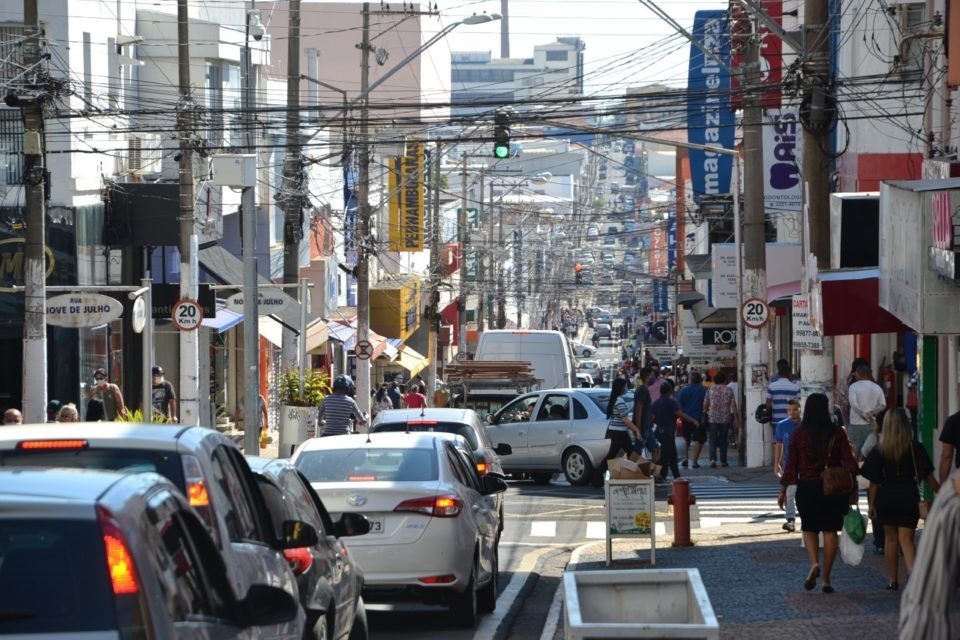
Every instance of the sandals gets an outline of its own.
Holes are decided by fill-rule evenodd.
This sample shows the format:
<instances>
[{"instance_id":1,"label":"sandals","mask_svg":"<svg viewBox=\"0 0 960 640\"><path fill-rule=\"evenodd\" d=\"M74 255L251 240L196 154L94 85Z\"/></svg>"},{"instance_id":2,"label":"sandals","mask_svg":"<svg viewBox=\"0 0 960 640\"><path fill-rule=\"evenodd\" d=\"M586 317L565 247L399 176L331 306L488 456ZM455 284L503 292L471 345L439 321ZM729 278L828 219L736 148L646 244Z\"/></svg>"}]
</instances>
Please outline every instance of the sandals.
<instances>
[{"instance_id":1,"label":"sandals","mask_svg":"<svg viewBox=\"0 0 960 640\"><path fill-rule=\"evenodd\" d=\"M812 590L816 586L816 582L820 575L820 569L819 565L814 565L810 570L806 579L803 584L804 588L808 591Z\"/></svg>"}]
</instances>

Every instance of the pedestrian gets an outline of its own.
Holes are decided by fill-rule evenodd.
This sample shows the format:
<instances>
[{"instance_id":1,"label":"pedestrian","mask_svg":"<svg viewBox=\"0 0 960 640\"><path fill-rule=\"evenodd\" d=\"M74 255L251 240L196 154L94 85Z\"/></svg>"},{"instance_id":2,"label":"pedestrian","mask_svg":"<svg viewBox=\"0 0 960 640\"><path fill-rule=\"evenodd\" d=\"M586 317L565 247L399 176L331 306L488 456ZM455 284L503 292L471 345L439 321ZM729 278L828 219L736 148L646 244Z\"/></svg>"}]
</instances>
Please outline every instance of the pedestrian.
<instances>
[{"instance_id":1,"label":"pedestrian","mask_svg":"<svg viewBox=\"0 0 960 640\"><path fill-rule=\"evenodd\" d=\"M258 418L258 436L262 446L265 446L266 442L268 426L268 412L266 406L266 400L264 396L258 392L258 405L257 410ZM245 396L240 398L238 410L239 419L246 422L243 410L245 403Z\"/></svg>"},{"instance_id":2,"label":"pedestrian","mask_svg":"<svg viewBox=\"0 0 960 640\"><path fill-rule=\"evenodd\" d=\"M648 388L646 384L652 375L652 369L648 367L643 367L638 374L634 394L634 405L631 419L640 431L640 437L634 442L634 450L642 455L645 448L653 462L658 462L660 457L660 446L656 439L653 426L652 402Z\"/></svg>"},{"instance_id":3,"label":"pedestrian","mask_svg":"<svg viewBox=\"0 0 960 640\"><path fill-rule=\"evenodd\" d=\"M665 482L668 470L672 471L675 480L680 477L676 444L677 417L686 422L699 424L693 417L683 412L680 406L673 397L673 384L665 380L660 387L660 397L653 402L651 410L656 428L657 439L660 443L660 462L662 466L660 480Z\"/></svg>"},{"instance_id":4,"label":"pedestrian","mask_svg":"<svg viewBox=\"0 0 960 640\"><path fill-rule=\"evenodd\" d=\"M949 416L944 423L939 439L942 445L941 456L939 466L939 482L944 483L951 471L951 467L956 468L960 468L960 411Z\"/></svg>"},{"instance_id":5,"label":"pedestrian","mask_svg":"<svg viewBox=\"0 0 960 640\"><path fill-rule=\"evenodd\" d=\"M92 399L87 402L87 409L85 419L86 422L96 422L104 420L104 411L103 404L100 400Z\"/></svg>"},{"instance_id":6,"label":"pedestrian","mask_svg":"<svg viewBox=\"0 0 960 640\"><path fill-rule=\"evenodd\" d=\"M48 402L46 409L47 417L47 423L53 423L57 422L57 416L62 405L61 401L53 399Z\"/></svg>"},{"instance_id":7,"label":"pedestrian","mask_svg":"<svg viewBox=\"0 0 960 640\"><path fill-rule=\"evenodd\" d=\"M152 369L152 405L155 416L160 415L165 419L156 421L178 423L177 410L177 398L172 383L165 379L165 372L161 366L154 366Z\"/></svg>"},{"instance_id":8,"label":"pedestrian","mask_svg":"<svg viewBox=\"0 0 960 640\"><path fill-rule=\"evenodd\" d=\"M848 397L850 406L849 423L847 427L848 436L857 451L861 449L867 436L876 429L876 414L886 408L886 399L882 388L871 379L869 364L860 364L855 371L855 381L848 387Z\"/></svg>"},{"instance_id":9,"label":"pedestrian","mask_svg":"<svg viewBox=\"0 0 960 640\"><path fill-rule=\"evenodd\" d=\"M684 413L694 418L698 423L685 423L683 431L688 453L681 462L682 468L687 468L689 463L694 468L699 468L699 459L706 437L705 421L703 410L707 389L703 384L703 378L700 372L695 371L690 374L689 383L678 392L676 399ZM692 455L689 454L692 446Z\"/></svg>"},{"instance_id":10,"label":"pedestrian","mask_svg":"<svg viewBox=\"0 0 960 640\"><path fill-rule=\"evenodd\" d=\"M375 416L384 411L393 409L393 404L388 394L389 386L385 383L380 385L375 396L372 411L372 415Z\"/></svg>"},{"instance_id":11,"label":"pedestrian","mask_svg":"<svg viewBox=\"0 0 960 640\"><path fill-rule=\"evenodd\" d=\"M3 425L18 425L23 423L23 418L21 413L18 409L10 408L5 411L3 417Z\"/></svg>"},{"instance_id":12,"label":"pedestrian","mask_svg":"<svg viewBox=\"0 0 960 640\"><path fill-rule=\"evenodd\" d=\"M418 408L425 408L427 405L426 397L419 386L413 383L407 385L409 391L404 397L404 406L407 408L417 409Z\"/></svg>"},{"instance_id":13,"label":"pedestrian","mask_svg":"<svg viewBox=\"0 0 960 640\"><path fill-rule=\"evenodd\" d=\"M651 373L651 377L646 384L649 390L652 402L655 402L660 396L660 390L663 380L660 376L661 370L659 361L655 360L650 364Z\"/></svg>"},{"instance_id":14,"label":"pedestrian","mask_svg":"<svg viewBox=\"0 0 960 640\"><path fill-rule=\"evenodd\" d=\"M392 403L394 409L400 409L402 402L402 394L403 390L396 381L391 381L388 395Z\"/></svg>"},{"instance_id":15,"label":"pedestrian","mask_svg":"<svg viewBox=\"0 0 960 640\"><path fill-rule=\"evenodd\" d=\"M833 593L831 573L838 549L838 533L842 527L844 517L849 508L850 495L825 495L821 474L826 467L841 467L855 475L858 469L845 434L831 419L828 396L814 392L806 399L800 427L792 436L787 452L787 463L780 481L781 487L778 504L781 509L785 509L787 486L797 485L796 500L801 522L804 543L810 567L803 584L806 590L812 590L821 576L823 593ZM820 555L818 535L822 533L824 542L822 571L819 559Z\"/></svg>"},{"instance_id":16,"label":"pedestrian","mask_svg":"<svg viewBox=\"0 0 960 640\"><path fill-rule=\"evenodd\" d=\"M594 484L602 487L604 473L607 469L609 461L632 450L631 431L635 434L637 438L641 437L640 428L631 420L631 408L623 396L627 386L626 379L618 377L612 383L610 396L606 411L608 423L604 438L610 440L610 446L606 456L597 469Z\"/></svg>"},{"instance_id":17,"label":"pedestrian","mask_svg":"<svg viewBox=\"0 0 960 640\"><path fill-rule=\"evenodd\" d=\"M57 422L64 423L70 422L74 423L79 422L79 413L76 405L72 403L69 403L62 406L58 413Z\"/></svg>"},{"instance_id":18,"label":"pedestrian","mask_svg":"<svg viewBox=\"0 0 960 640\"><path fill-rule=\"evenodd\" d=\"M599 349L600 343L600 338L597 332L595 331L592 338L592 343L594 347L594 349Z\"/></svg>"},{"instance_id":19,"label":"pedestrian","mask_svg":"<svg viewBox=\"0 0 960 640\"><path fill-rule=\"evenodd\" d=\"M882 426L887 410L885 409L877 414L877 420L876 429L867 436L857 458L861 465L861 476L862 474L862 464L870 453L879 443L879 438L882 431ZM881 522L875 517L871 517L871 524L873 539L874 553L882 556L885 552L885 533ZM869 481L867 481L867 489L869 486Z\"/></svg>"},{"instance_id":20,"label":"pedestrian","mask_svg":"<svg viewBox=\"0 0 960 640\"><path fill-rule=\"evenodd\" d=\"M920 518L919 506L920 496L918 485L926 481L936 493L940 485L934 475L934 467L923 445L914 441L909 419L903 408L895 408L887 412L881 431L880 442L870 453L860 472L871 482L868 494L870 516L879 520L883 526L885 541L884 554L890 579L886 590L899 591L898 571L899 567L899 551L902 551L908 572L912 572L916 553L915 544L915 531Z\"/></svg>"},{"instance_id":21,"label":"pedestrian","mask_svg":"<svg viewBox=\"0 0 960 640\"><path fill-rule=\"evenodd\" d=\"M801 388L798 381L791 379L790 363L786 360L782 359L777 362L777 377L769 383L765 396L766 405L771 409L771 426L775 425L788 417L787 400L801 396Z\"/></svg>"},{"instance_id":22,"label":"pedestrian","mask_svg":"<svg viewBox=\"0 0 960 640\"><path fill-rule=\"evenodd\" d=\"M354 399L348 395L352 386L352 381L346 375L339 375L334 380L332 387L332 393L323 398L319 407L318 418L323 426L321 437L349 434L351 430L351 418L357 425L365 423L365 418Z\"/></svg>"},{"instance_id":23,"label":"pedestrian","mask_svg":"<svg viewBox=\"0 0 960 640\"><path fill-rule=\"evenodd\" d=\"M93 373L94 382L89 388L87 392L87 399L97 399L103 403L104 409L105 419L109 421L115 421L118 416L122 417L126 415L126 409L122 393L118 386L108 381L106 371L102 368L97 368Z\"/></svg>"},{"instance_id":24,"label":"pedestrian","mask_svg":"<svg viewBox=\"0 0 960 640\"><path fill-rule=\"evenodd\" d=\"M788 402L788 418L777 423L775 430L774 461L775 474L778 478L782 478L787 458L787 453L792 435L801 426L801 411L799 398L790 398ZM796 502L796 495L797 485L792 485L787 486L785 511L786 520L782 527L784 531L795 532Z\"/></svg>"},{"instance_id":25,"label":"pedestrian","mask_svg":"<svg viewBox=\"0 0 960 640\"><path fill-rule=\"evenodd\" d=\"M708 424L708 455L711 468L716 468L719 453L719 461L722 467L728 467L728 453L729 435L731 429L736 430L733 422L736 410L736 402L733 391L726 383L726 374L721 371L716 373L713 384L707 390L703 407L703 411L706 416Z\"/></svg>"}]
</instances>

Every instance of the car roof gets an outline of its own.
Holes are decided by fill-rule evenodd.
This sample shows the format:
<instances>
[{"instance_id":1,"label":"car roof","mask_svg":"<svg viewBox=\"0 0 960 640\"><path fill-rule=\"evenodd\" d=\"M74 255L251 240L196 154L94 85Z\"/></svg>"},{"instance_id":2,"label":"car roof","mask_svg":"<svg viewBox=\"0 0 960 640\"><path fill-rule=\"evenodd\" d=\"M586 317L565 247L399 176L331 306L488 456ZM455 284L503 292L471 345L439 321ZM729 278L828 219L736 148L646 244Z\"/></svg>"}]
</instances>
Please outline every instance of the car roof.
<instances>
[{"instance_id":1,"label":"car roof","mask_svg":"<svg viewBox=\"0 0 960 640\"><path fill-rule=\"evenodd\" d=\"M379 413L376 420L376 424L406 422L411 420L426 419L467 424L473 424L476 413L471 409L459 408L409 408L388 410Z\"/></svg>"},{"instance_id":2,"label":"car roof","mask_svg":"<svg viewBox=\"0 0 960 640\"><path fill-rule=\"evenodd\" d=\"M371 434L351 434L309 439L300 446L298 453L320 450L361 448L365 446L391 448L434 448L438 439L454 441L460 440L467 442L462 436L437 432L382 432Z\"/></svg>"},{"instance_id":3,"label":"car roof","mask_svg":"<svg viewBox=\"0 0 960 640\"><path fill-rule=\"evenodd\" d=\"M198 427L162 425L142 423L112 422L97 422L93 423L57 423L35 424L5 427L0 430L0 449L9 449L15 447L18 442L28 440L61 439L85 439L93 446L102 446L108 442L139 449L144 448L150 449L173 450L184 433L192 429L202 429ZM217 431L204 429L213 433Z\"/></svg>"},{"instance_id":4,"label":"car roof","mask_svg":"<svg viewBox=\"0 0 960 640\"><path fill-rule=\"evenodd\" d=\"M124 479L129 478L130 474L120 472L86 469L18 467L20 468L0 468L0 499L13 496L21 498L26 497L70 501L95 502L113 486Z\"/></svg>"}]
</instances>

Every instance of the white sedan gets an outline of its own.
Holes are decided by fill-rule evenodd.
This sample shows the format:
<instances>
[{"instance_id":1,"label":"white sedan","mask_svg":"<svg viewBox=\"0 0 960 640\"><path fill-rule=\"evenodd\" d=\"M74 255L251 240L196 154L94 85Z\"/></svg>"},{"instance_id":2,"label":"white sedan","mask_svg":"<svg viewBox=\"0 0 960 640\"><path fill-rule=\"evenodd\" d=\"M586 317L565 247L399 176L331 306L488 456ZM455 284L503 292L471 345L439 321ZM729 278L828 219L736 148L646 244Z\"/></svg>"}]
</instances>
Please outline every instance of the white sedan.
<instances>
[{"instance_id":1,"label":"white sedan","mask_svg":"<svg viewBox=\"0 0 960 640\"><path fill-rule=\"evenodd\" d=\"M428 604L447 604L458 623L469 629L476 625L478 614L493 611L496 606L500 517L492 495L506 491L504 478L493 475L480 476L470 457L469 445L462 436L439 433L404 433L390 432L309 439L295 451L291 460L310 482L335 520L344 512L363 513L371 524L368 534L350 538L350 551L366 575L363 593L365 602L382 602L413 597Z\"/></svg>"},{"instance_id":2,"label":"white sedan","mask_svg":"<svg viewBox=\"0 0 960 640\"><path fill-rule=\"evenodd\" d=\"M591 345L587 345L577 342L571 342L576 357L581 358L588 358L592 356L597 350Z\"/></svg>"}]
</instances>

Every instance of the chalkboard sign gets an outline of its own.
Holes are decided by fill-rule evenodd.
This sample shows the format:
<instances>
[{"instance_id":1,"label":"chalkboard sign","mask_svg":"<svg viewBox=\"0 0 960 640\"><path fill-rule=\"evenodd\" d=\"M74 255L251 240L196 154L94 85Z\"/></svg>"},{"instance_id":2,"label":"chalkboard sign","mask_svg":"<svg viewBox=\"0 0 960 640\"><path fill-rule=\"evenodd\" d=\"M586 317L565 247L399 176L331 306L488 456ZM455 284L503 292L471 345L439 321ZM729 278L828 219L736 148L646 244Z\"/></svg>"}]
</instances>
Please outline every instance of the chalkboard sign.
<instances>
[{"instance_id":1,"label":"chalkboard sign","mask_svg":"<svg viewBox=\"0 0 960 640\"><path fill-rule=\"evenodd\" d=\"M606 533L607 565L612 563L612 538L649 537L651 541L651 564L655 564L655 511L654 482L651 478L643 480L607 480L605 489L607 521Z\"/></svg>"}]
</instances>

